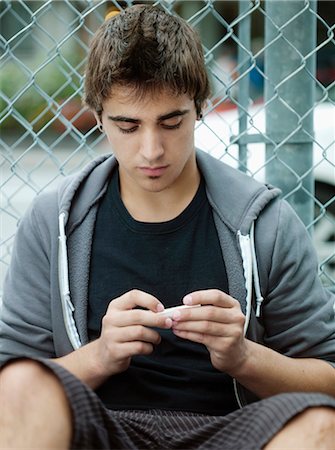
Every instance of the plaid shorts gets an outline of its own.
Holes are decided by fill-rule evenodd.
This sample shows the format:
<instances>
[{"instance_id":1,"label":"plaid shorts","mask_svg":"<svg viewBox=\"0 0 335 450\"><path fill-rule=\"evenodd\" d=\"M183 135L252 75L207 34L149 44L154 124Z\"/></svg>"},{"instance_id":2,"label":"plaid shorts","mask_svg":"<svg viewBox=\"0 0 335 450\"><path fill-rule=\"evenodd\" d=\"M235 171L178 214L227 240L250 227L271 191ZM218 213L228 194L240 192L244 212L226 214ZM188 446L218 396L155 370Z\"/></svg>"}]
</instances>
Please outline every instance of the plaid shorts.
<instances>
[{"instance_id":1,"label":"plaid shorts","mask_svg":"<svg viewBox=\"0 0 335 450\"><path fill-rule=\"evenodd\" d=\"M194 413L161 410L135 411L113 411L106 408L95 392L65 369L54 362L43 359L36 359L53 371L62 384L67 396L73 412L73 424L74 428L71 449L189 449L260 450L292 417L310 407L319 406L329 406L335 408L335 399L326 395L315 393L287 393L274 396L248 405L225 416L212 416Z\"/></svg>"}]
</instances>

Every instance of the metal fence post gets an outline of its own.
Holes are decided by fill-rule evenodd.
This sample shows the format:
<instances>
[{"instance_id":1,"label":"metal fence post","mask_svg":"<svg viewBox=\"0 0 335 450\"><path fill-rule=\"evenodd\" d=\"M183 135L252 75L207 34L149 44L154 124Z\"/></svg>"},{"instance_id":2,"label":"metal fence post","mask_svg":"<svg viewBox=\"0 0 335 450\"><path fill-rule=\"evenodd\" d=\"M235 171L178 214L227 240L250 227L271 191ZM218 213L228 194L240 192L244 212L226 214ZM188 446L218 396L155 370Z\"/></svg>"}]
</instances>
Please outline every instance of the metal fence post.
<instances>
[{"instance_id":1,"label":"metal fence post","mask_svg":"<svg viewBox=\"0 0 335 450\"><path fill-rule=\"evenodd\" d=\"M251 3L249 1L239 0L239 15L244 18L239 23L238 35L241 45L238 46L238 65L239 71L242 76L239 82L238 100L239 120L239 134L245 134L247 129L247 115L246 111L248 110L250 93L249 84L250 84L249 75L251 47L251 16L247 13L250 8ZM240 140L239 145L239 169L245 173L247 164L247 143Z\"/></svg>"},{"instance_id":2,"label":"metal fence post","mask_svg":"<svg viewBox=\"0 0 335 450\"><path fill-rule=\"evenodd\" d=\"M316 15L310 12L316 9L316 1L290 0L279 1L275 0L267 0L265 5L266 9L265 28L265 45L266 49L265 66L266 81L265 86L265 99L267 107L266 124L266 133L271 143L266 145L266 178L268 182L281 188L285 197L291 204L306 226L313 221L313 205L314 183L312 170L313 164L313 114L315 81L313 77L315 72L315 59L316 31Z\"/></svg>"}]
</instances>

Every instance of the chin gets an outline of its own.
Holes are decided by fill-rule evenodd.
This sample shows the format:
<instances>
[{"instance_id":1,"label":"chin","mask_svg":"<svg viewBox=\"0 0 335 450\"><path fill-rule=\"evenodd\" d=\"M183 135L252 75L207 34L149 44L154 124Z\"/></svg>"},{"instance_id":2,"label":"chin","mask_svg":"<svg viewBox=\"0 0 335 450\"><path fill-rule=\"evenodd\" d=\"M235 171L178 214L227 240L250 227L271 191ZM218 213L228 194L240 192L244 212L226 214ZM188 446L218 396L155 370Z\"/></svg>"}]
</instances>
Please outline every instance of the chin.
<instances>
[{"instance_id":1,"label":"chin","mask_svg":"<svg viewBox=\"0 0 335 450\"><path fill-rule=\"evenodd\" d=\"M159 177L149 177L146 183L142 184L142 187L147 191L152 192L156 192L158 193L163 191L169 188L170 187L170 183L165 182Z\"/></svg>"}]
</instances>

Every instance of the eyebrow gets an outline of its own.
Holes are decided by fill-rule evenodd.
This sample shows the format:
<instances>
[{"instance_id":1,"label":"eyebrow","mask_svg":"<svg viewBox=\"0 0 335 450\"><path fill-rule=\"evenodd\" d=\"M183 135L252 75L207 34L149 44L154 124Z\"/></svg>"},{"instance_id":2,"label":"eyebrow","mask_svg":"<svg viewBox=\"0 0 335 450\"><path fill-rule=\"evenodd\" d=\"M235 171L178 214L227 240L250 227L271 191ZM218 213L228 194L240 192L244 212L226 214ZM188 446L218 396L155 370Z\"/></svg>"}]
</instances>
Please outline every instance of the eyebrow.
<instances>
[{"instance_id":1,"label":"eyebrow","mask_svg":"<svg viewBox=\"0 0 335 450\"><path fill-rule=\"evenodd\" d=\"M163 121L169 119L173 117L180 116L182 116L186 114L191 110L187 109L184 109L186 110L176 110L166 114L158 117L158 121Z\"/></svg>"},{"instance_id":2,"label":"eyebrow","mask_svg":"<svg viewBox=\"0 0 335 450\"><path fill-rule=\"evenodd\" d=\"M178 116L182 116L186 114L191 110L187 109L184 109L186 110L176 110L166 114L159 116L157 120L159 122L170 119L170 118ZM141 120L139 119L118 115L119 116L114 116L108 115L108 119L117 122L125 122L137 124L141 122Z\"/></svg>"}]
</instances>

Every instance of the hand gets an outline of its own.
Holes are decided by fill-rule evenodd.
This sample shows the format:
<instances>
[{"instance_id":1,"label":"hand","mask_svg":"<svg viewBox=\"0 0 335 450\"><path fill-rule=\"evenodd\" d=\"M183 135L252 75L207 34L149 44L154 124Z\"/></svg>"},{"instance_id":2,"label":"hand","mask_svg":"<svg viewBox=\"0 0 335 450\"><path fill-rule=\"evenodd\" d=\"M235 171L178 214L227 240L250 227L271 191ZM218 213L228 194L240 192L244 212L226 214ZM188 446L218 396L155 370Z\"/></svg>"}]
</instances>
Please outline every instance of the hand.
<instances>
[{"instance_id":1,"label":"hand","mask_svg":"<svg viewBox=\"0 0 335 450\"><path fill-rule=\"evenodd\" d=\"M97 357L100 362L100 367L107 376L115 374L126 370L129 366L132 356L137 355L148 355L154 350L154 346L159 344L161 339L160 334L150 327L165 328L171 328L173 320L156 314L164 309L163 305L153 296L140 290L132 290L117 298L111 301L108 307L106 314L103 318L101 335L96 342L98 353ZM133 309L137 306L148 309Z\"/></svg>"},{"instance_id":2,"label":"hand","mask_svg":"<svg viewBox=\"0 0 335 450\"><path fill-rule=\"evenodd\" d=\"M203 344L207 347L213 366L220 371L229 373L232 377L234 372L245 360L247 356L247 341L244 336L244 329L245 317L242 312L238 301L232 297L219 290L211 289L208 290L196 291L184 297L183 303L189 305L201 304L201 307L176 311L172 317L173 321L172 328L174 333L179 337Z\"/></svg>"}]
</instances>

